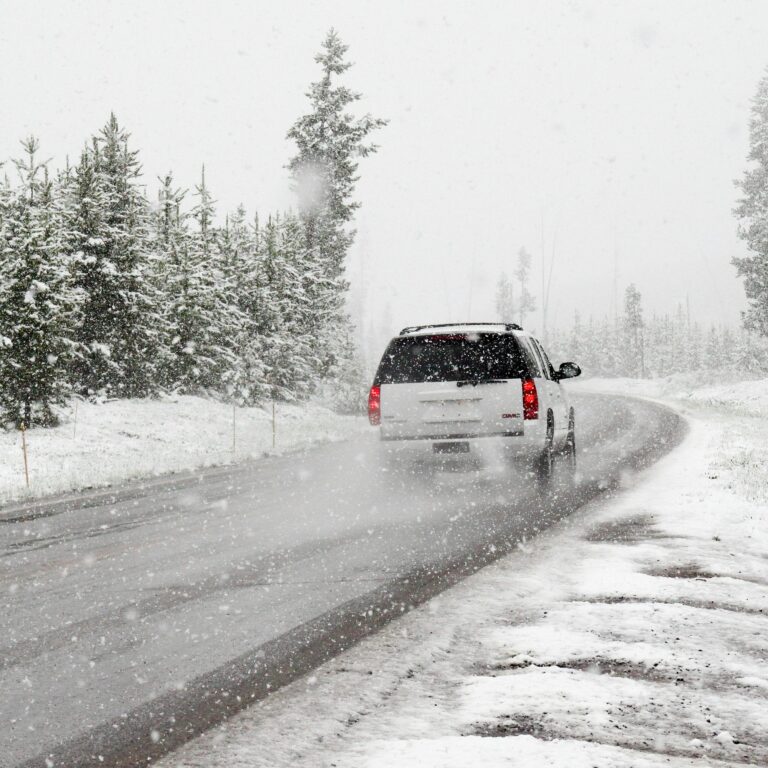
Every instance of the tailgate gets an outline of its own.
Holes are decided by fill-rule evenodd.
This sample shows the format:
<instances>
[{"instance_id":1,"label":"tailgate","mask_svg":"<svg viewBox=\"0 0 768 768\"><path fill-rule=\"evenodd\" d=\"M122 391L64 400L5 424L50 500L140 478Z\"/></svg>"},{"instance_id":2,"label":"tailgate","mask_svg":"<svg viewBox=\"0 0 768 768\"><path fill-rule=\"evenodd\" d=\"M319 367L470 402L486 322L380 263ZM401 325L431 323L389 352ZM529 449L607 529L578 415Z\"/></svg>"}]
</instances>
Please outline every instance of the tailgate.
<instances>
[{"instance_id":1,"label":"tailgate","mask_svg":"<svg viewBox=\"0 0 768 768\"><path fill-rule=\"evenodd\" d=\"M523 431L522 390L520 379L509 379L498 382L460 385L456 382L401 383L381 385L381 417L382 439L441 439L520 435Z\"/></svg>"}]
</instances>

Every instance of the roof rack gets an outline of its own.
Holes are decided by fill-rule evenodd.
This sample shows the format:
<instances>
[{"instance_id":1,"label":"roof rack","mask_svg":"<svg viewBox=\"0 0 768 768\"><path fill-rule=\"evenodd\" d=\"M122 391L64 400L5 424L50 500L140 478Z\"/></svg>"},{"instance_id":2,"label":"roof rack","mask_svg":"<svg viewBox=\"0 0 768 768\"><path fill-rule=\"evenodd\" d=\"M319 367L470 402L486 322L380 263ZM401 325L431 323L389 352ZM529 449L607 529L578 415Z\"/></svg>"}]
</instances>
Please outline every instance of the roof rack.
<instances>
[{"instance_id":1,"label":"roof rack","mask_svg":"<svg viewBox=\"0 0 768 768\"><path fill-rule=\"evenodd\" d=\"M399 335L403 335L426 329L437 328L459 327L466 326L503 326L508 331L516 330L521 331L523 330L520 325L513 323L507 323L499 322L493 323L486 322L482 323L454 323L432 324L414 326L406 327L401 330Z\"/></svg>"}]
</instances>

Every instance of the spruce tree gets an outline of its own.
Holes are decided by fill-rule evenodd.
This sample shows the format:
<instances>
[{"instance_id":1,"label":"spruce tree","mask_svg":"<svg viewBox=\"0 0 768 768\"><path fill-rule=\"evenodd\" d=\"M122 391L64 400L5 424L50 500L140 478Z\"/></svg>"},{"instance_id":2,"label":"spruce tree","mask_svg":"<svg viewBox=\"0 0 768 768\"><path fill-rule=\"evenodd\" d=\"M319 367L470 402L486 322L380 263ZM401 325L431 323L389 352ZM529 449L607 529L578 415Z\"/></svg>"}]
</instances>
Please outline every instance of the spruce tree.
<instances>
[{"instance_id":1,"label":"spruce tree","mask_svg":"<svg viewBox=\"0 0 768 768\"><path fill-rule=\"evenodd\" d=\"M675 351L674 336L676 332L676 327L672 318L668 313L656 320L656 324L651 326L647 333L648 345L651 358L649 362L649 370L654 374L661 376L668 376L675 372Z\"/></svg>"},{"instance_id":2,"label":"spruce tree","mask_svg":"<svg viewBox=\"0 0 768 768\"><path fill-rule=\"evenodd\" d=\"M582 355L585 348L584 339L585 335L581 320L580 312L574 311L574 318L569 341L570 352L573 360L577 361L582 360Z\"/></svg>"},{"instance_id":3,"label":"spruce tree","mask_svg":"<svg viewBox=\"0 0 768 768\"><path fill-rule=\"evenodd\" d=\"M701 330L699 324L695 322L688 326L687 341L687 352L686 367L688 371L699 371L702 367L702 343Z\"/></svg>"},{"instance_id":4,"label":"spruce tree","mask_svg":"<svg viewBox=\"0 0 768 768\"><path fill-rule=\"evenodd\" d=\"M290 293L291 285L281 241L281 222L279 216L269 216L263 234L263 249L261 265L261 272L265 298L257 328L258 336L263 345L262 358L265 365L266 383L271 399L290 399L294 377L292 369L293 355L287 314L290 310Z\"/></svg>"},{"instance_id":5,"label":"spruce tree","mask_svg":"<svg viewBox=\"0 0 768 768\"><path fill-rule=\"evenodd\" d=\"M756 335L747 330L742 329L738 333L735 352L735 366L737 370L746 371L752 375L765 375L768 371L768 340L756 337Z\"/></svg>"},{"instance_id":6,"label":"spruce tree","mask_svg":"<svg viewBox=\"0 0 768 768\"><path fill-rule=\"evenodd\" d=\"M722 367L728 370L732 370L736 360L736 349L734 336L730 328L724 327L721 331L721 336L720 347L721 351L720 358Z\"/></svg>"},{"instance_id":7,"label":"spruce tree","mask_svg":"<svg viewBox=\"0 0 768 768\"><path fill-rule=\"evenodd\" d=\"M712 370L717 370L722 368L722 354L720 338L714 325L712 325L708 333L704 353L704 359L708 368Z\"/></svg>"},{"instance_id":8,"label":"spruce tree","mask_svg":"<svg viewBox=\"0 0 768 768\"><path fill-rule=\"evenodd\" d=\"M750 304L744 315L745 326L764 336L768 336L768 69L766 73L760 82L752 105L750 127L750 147L748 158L750 165L737 185L742 195L734 212L739 222L739 234L746 243L751 255L732 259L739 276L744 278L745 291Z\"/></svg>"},{"instance_id":9,"label":"spruce tree","mask_svg":"<svg viewBox=\"0 0 768 768\"><path fill-rule=\"evenodd\" d=\"M641 295L635 285L631 284L626 288L623 322L622 354L624 374L639 377L645 377L644 348L643 330L644 326L641 299Z\"/></svg>"},{"instance_id":10,"label":"spruce tree","mask_svg":"<svg viewBox=\"0 0 768 768\"><path fill-rule=\"evenodd\" d=\"M77 336L80 354L73 371L74 380L83 393L125 397L144 396L156 391L157 369L157 350L160 339L159 295L155 289L149 239L149 209L138 183L141 171L136 152L128 149L128 136L112 114L107 124L84 152L74 174L74 198L69 205L68 240L74 259L75 284L83 295L83 314Z\"/></svg>"},{"instance_id":11,"label":"spruce tree","mask_svg":"<svg viewBox=\"0 0 768 768\"><path fill-rule=\"evenodd\" d=\"M159 179L161 186L158 192L158 207L155 217L155 241L160 250L166 253L172 253L178 250L186 237L184 223L187 217L182 212L181 206L188 191L175 186L172 172L168 172L165 176Z\"/></svg>"},{"instance_id":12,"label":"spruce tree","mask_svg":"<svg viewBox=\"0 0 768 768\"><path fill-rule=\"evenodd\" d=\"M236 402L246 405L254 405L270 397L265 377L266 365L264 357L269 341L259 334L267 302L266 289L261 273L260 229L258 215L254 216L252 224L247 223L244 207L240 206L232 215L227 217L225 226L219 237L220 266L227 289L228 303L240 313L240 320L234 341L234 361L226 376L225 387L227 395Z\"/></svg>"},{"instance_id":13,"label":"spruce tree","mask_svg":"<svg viewBox=\"0 0 768 768\"><path fill-rule=\"evenodd\" d=\"M37 160L39 145L35 138L22 142L26 156L15 162L21 184L14 190L5 185L0 195L0 355L0 404L5 422L29 427L34 423L50 425L57 421L52 406L63 401L68 391L66 383L66 364L73 347L72 335L78 303L70 278L68 261L62 246L61 231L52 198L53 186L48 177L47 166Z\"/></svg>"},{"instance_id":14,"label":"spruce tree","mask_svg":"<svg viewBox=\"0 0 768 768\"><path fill-rule=\"evenodd\" d=\"M297 120L288 132L288 137L296 143L297 153L288 164L299 199L299 214L303 231L303 246L318 269L321 279L312 285L314 345L319 359L318 375L334 378L346 366L342 359L350 353L347 342L349 321L345 311L345 301L348 285L345 278L345 260L355 234L348 227L359 204L354 198L355 185L358 179L358 160L376 151L377 146L367 140L370 134L387 123L368 114L357 119L348 109L362 96L336 81L352 65L344 60L347 48L331 28L315 61L321 66L321 79L311 84L308 94L311 111Z\"/></svg>"},{"instance_id":15,"label":"spruce tree","mask_svg":"<svg viewBox=\"0 0 768 768\"><path fill-rule=\"evenodd\" d=\"M184 294L186 282L182 273L184 268L189 247L189 236L186 223L189 216L181 209L187 190L175 187L173 174L169 173L160 179L161 185L158 195L158 207L154 217L154 283L163 299L161 303L161 337L158 345L157 360L158 384L164 389L176 389L183 379L179 357L183 350L182 335L179 330L181 309L186 299ZM188 357L182 356L181 360L186 361Z\"/></svg>"},{"instance_id":16,"label":"spruce tree","mask_svg":"<svg viewBox=\"0 0 768 768\"><path fill-rule=\"evenodd\" d=\"M215 213L214 203L205 179L204 169L201 182L195 189L197 203L190 214L196 223L196 231L186 233L186 217L179 214L174 250L167 254L165 312L167 331L170 341L168 352L170 363L165 379L173 388L185 393L225 392L227 380L236 365L235 347L241 318L234 295L234 288L225 278L213 220Z\"/></svg>"}]
</instances>

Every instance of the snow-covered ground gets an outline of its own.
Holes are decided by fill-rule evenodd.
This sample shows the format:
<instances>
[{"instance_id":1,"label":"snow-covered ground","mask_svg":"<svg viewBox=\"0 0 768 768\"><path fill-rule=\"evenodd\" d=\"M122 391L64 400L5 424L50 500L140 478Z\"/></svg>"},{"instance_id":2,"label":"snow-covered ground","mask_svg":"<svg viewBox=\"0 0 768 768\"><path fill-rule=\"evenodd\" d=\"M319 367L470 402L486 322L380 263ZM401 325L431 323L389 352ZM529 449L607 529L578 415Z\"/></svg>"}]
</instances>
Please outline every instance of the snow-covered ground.
<instances>
[{"instance_id":1,"label":"snow-covered ground","mask_svg":"<svg viewBox=\"0 0 768 768\"><path fill-rule=\"evenodd\" d=\"M627 481L619 495L591 503L573 517L389 626L384 630L160 762L163 768L286 766L332 766L349 768L494 766L620 767L768 765L768 381L674 390L651 382L591 381L577 386L594 391L630 392L666 401L686 413L691 429L683 444L655 467Z\"/></svg>"},{"instance_id":2,"label":"snow-covered ground","mask_svg":"<svg viewBox=\"0 0 768 768\"><path fill-rule=\"evenodd\" d=\"M700 383L700 377L692 372L658 379L638 379L616 378L573 380L565 384L574 392L583 391L644 397L681 406L686 405L704 407L724 415L739 414L751 416L768 416L768 381L764 379L745 381L732 381L726 373L709 383Z\"/></svg>"},{"instance_id":3,"label":"snow-covered ground","mask_svg":"<svg viewBox=\"0 0 768 768\"><path fill-rule=\"evenodd\" d=\"M316 403L298 405L278 404L276 410L275 449L273 443L271 407L233 409L232 405L192 396L176 396L158 399L118 400L104 403L80 402L61 412L61 426L51 429L33 429L26 433L29 466L30 488L26 487L21 436L19 432L0 431L0 502L116 483L130 479L230 463L300 448L319 442L340 439L369 428L366 419L338 415Z\"/></svg>"}]
</instances>

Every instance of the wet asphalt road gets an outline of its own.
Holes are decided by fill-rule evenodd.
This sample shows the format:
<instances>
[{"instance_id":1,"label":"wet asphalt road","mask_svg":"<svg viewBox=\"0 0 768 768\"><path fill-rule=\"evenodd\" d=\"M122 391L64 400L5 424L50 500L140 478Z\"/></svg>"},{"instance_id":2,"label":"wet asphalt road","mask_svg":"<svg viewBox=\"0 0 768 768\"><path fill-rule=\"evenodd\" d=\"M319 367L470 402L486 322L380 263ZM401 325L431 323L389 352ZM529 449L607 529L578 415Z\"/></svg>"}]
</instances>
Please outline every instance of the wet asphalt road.
<instances>
[{"instance_id":1,"label":"wet asphalt road","mask_svg":"<svg viewBox=\"0 0 768 768\"><path fill-rule=\"evenodd\" d=\"M379 463L375 435L262 462L139 484L104 493L0 511L0 766L124 766L144 765L264 695L302 674L390 620L496 558L617 483L622 473L643 467L668 451L684 435L684 422L661 406L620 397L575 396L580 454L579 482L575 489L564 482L542 498L531 479L501 464L481 469L456 468L422 473L385 472Z\"/></svg>"}]
</instances>

